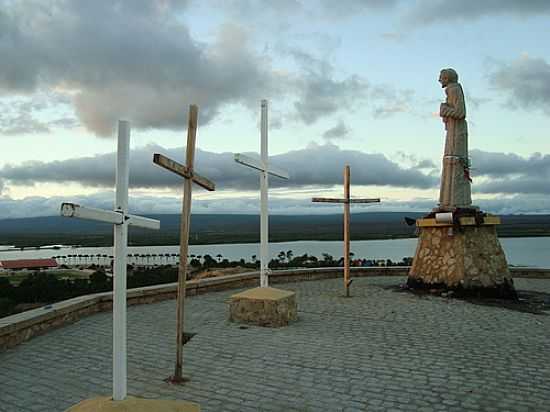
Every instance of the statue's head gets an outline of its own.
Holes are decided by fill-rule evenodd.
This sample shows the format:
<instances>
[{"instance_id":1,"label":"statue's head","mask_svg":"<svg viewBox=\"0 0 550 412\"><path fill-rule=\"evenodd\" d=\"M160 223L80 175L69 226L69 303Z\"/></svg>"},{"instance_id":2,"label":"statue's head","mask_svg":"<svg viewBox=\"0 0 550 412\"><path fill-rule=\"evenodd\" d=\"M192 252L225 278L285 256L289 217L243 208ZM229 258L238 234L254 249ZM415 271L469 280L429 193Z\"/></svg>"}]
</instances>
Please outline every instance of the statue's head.
<instances>
[{"instance_id":1,"label":"statue's head","mask_svg":"<svg viewBox=\"0 0 550 412\"><path fill-rule=\"evenodd\" d=\"M448 84L453 83L457 83L458 81L458 75L456 71L451 68L447 68L440 71L439 82L441 83L442 87L446 87Z\"/></svg>"}]
</instances>

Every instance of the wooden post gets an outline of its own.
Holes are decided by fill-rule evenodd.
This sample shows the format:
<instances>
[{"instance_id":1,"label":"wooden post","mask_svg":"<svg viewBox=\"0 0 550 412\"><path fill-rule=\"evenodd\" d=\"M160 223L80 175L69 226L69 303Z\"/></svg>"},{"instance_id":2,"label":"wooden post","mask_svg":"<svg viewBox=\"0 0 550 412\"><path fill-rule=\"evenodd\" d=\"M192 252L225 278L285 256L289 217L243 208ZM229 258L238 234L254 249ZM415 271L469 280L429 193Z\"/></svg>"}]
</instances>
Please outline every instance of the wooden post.
<instances>
[{"instance_id":1,"label":"wooden post","mask_svg":"<svg viewBox=\"0 0 550 412\"><path fill-rule=\"evenodd\" d=\"M344 282L346 297L350 296L350 249L350 202L349 204L350 196L350 168L347 164L344 169L344 199L347 201L344 204L344 269Z\"/></svg>"},{"instance_id":2,"label":"wooden post","mask_svg":"<svg viewBox=\"0 0 550 412\"><path fill-rule=\"evenodd\" d=\"M350 166L346 165L344 169L344 198L321 198L317 197L312 199L312 202L327 203L344 203L344 209L343 235L344 239L344 282L345 296L350 297L350 286L352 281L350 278L350 203L361 203L365 204L370 203L380 203L380 198L372 199L350 199Z\"/></svg>"},{"instance_id":3,"label":"wooden post","mask_svg":"<svg viewBox=\"0 0 550 412\"><path fill-rule=\"evenodd\" d=\"M177 313L177 325L176 330L177 338L175 371L173 380L177 382L183 381L183 364L184 312L186 289L187 267L188 256L192 191L192 179L184 179L184 190L182 212L180 231L180 258L178 274ZM192 172L194 165L194 160L196 136L198 117L198 109L196 105L191 105L189 109L188 122L188 130L186 152L186 165Z\"/></svg>"},{"instance_id":4,"label":"wooden post","mask_svg":"<svg viewBox=\"0 0 550 412\"><path fill-rule=\"evenodd\" d=\"M185 342L185 330L184 326L185 320L184 314L187 272L187 259L188 253L191 215L192 195L192 184L195 183L209 191L215 191L215 184L205 177L199 175L194 169L194 158L198 120L198 107L192 104L189 109L188 122L188 130L186 152L186 165L182 165L171 159L157 153L153 154L153 162L158 165L184 178L184 190L180 230L180 261L178 271L178 283L177 298L176 329L177 340L176 355L176 362L174 375L169 377L167 380L173 383L180 383L184 381L183 370L183 346Z\"/></svg>"}]
</instances>

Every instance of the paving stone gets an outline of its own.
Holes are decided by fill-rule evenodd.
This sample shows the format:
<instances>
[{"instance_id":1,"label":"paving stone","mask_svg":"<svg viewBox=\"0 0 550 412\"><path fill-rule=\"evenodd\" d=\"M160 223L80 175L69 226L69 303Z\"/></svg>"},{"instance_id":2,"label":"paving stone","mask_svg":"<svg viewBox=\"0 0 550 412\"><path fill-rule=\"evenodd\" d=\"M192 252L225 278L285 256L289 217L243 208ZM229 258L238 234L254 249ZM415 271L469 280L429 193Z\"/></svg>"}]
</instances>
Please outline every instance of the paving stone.
<instances>
[{"instance_id":1,"label":"paving stone","mask_svg":"<svg viewBox=\"0 0 550 412\"><path fill-rule=\"evenodd\" d=\"M200 403L203 411L372 411L503 411L544 410L550 403L548 354L550 337L550 317L530 314L437 297L420 297L388 289L404 282L405 278L355 278L350 299L341 297L341 279L285 284L280 288L295 291L298 301L299 319L283 329L253 327L242 329L227 320L227 299L238 291L229 291L189 297L186 312L188 330L198 334L184 347L184 372L192 380L183 386L170 386L162 381L172 373L175 354L175 301L168 301L147 305L130 307L128 311L129 391L134 396L194 401ZM50 332L0 354L0 412L62 411L88 397L109 395L111 388L111 313L99 313L68 326ZM519 279L515 281L517 289L550 293L550 280Z\"/></svg>"}]
</instances>

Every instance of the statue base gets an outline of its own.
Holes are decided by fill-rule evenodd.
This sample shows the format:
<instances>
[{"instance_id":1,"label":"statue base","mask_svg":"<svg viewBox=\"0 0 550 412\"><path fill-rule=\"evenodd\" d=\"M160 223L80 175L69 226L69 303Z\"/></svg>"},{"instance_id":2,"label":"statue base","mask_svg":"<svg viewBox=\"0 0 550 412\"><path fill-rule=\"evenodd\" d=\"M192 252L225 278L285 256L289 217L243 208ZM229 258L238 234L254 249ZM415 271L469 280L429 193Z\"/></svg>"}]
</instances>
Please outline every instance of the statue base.
<instances>
[{"instance_id":1,"label":"statue base","mask_svg":"<svg viewBox=\"0 0 550 412\"><path fill-rule=\"evenodd\" d=\"M417 220L417 226L420 233L416 253L409 274L407 284L412 289L442 289L452 290L462 295L482 296L512 299L518 299L506 259L496 233L496 225L500 224L500 217L482 214L478 212L472 216L464 215L456 217L452 223L439 223L433 218L426 218Z\"/></svg>"},{"instance_id":2,"label":"statue base","mask_svg":"<svg viewBox=\"0 0 550 412\"><path fill-rule=\"evenodd\" d=\"M229 303L229 320L233 322L245 323L250 324L267 327L278 327L287 326L289 322L297 319L297 309L296 296L294 292L267 287L259 287L242 292L231 296Z\"/></svg>"},{"instance_id":3,"label":"statue base","mask_svg":"<svg viewBox=\"0 0 550 412\"><path fill-rule=\"evenodd\" d=\"M67 410L66 412L144 412L148 412L152 411L159 412L200 412L200 406L195 403L183 401L146 399L128 397L124 400L120 401L115 401L108 397L97 398L85 400Z\"/></svg>"}]
</instances>

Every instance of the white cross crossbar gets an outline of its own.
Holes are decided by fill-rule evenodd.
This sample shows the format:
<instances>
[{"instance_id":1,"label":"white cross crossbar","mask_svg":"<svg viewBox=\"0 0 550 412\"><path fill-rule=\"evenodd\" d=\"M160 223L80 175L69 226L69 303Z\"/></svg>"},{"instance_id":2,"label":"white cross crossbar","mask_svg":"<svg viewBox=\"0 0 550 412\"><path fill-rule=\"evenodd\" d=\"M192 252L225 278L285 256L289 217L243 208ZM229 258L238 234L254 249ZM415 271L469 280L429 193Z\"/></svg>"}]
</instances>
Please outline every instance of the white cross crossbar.
<instances>
[{"instance_id":1,"label":"white cross crossbar","mask_svg":"<svg viewBox=\"0 0 550 412\"><path fill-rule=\"evenodd\" d=\"M250 167L262 172L266 172L271 175L284 179L289 180L289 174L285 171L276 167L270 165L266 168L264 164L259 160L253 158L242 154L234 154L234 160L238 163Z\"/></svg>"},{"instance_id":2,"label":"white cross crossbar","mask_svg":"<svg viewBox=\"0 0 550 412\"><path fill-rule=\"evenodd\" d=\"M115 211L110 211L85 207L72 203L63 203L61 209L61 215L65 217L78 218L114 224L114 239L113 286L113 400L117 401L126 399L127 393L127 316L126 310L127 302L127 252L128 226L132 225L150 229L160 229L160 222L150 219L128 214L129 159L130 147L130 124L126 121L119 121L118 130L118 139L115 194Z\"/></svg>"},{"instance_id":3,"label":"white cross crossbar","mask_svg":"<svg viewBox=\"0 0 550 412\"><path fill-rule=\"evenodd\" d=\"M97 221L119 225L123 223L124 219L124 216L121 211L112 211L82 206L72 203L63 203L61 207L61 215L64 217L72 217L87 220ZM129 214L125 216L128 225L147 229L158 230L160 229L160 222L157 220Z\"/></svg>"}]
</instances>

